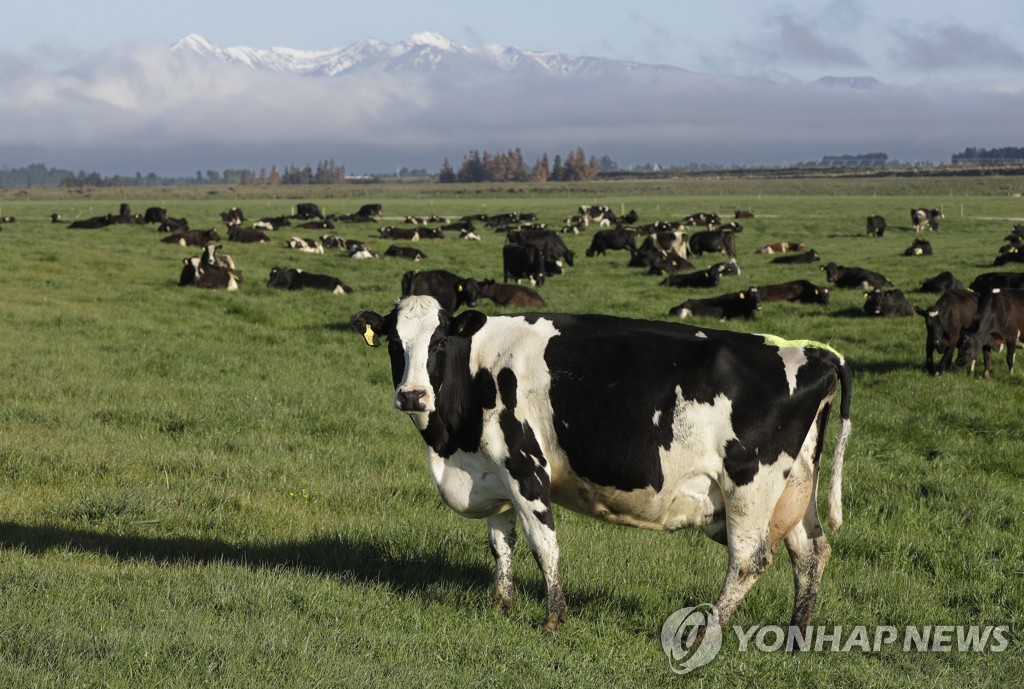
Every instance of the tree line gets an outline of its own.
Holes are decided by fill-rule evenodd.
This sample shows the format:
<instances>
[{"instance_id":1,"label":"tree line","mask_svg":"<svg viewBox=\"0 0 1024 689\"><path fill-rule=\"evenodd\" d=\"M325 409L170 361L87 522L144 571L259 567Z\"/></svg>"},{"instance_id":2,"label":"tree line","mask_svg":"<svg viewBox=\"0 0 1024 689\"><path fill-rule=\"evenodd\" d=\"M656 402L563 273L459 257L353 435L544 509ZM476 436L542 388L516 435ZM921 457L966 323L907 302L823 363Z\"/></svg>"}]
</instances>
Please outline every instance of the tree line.
<instances>
[{"instance_id":1,"label":"tree line","mask_svg":"<svg viewBox=\"0 0 1024 689\"><path fill-rule=\"evenodd\" d=\"M531 166L527 166L520 148L511 149L505 153L471 150L465 155L459 170L455 172L447 157L443 161L439 174L439 181L443 183L509 182L583 181L595 178L600 172L617 170L617 165L606 156L599 160L593 156L588 159L582 147L578 147L563 159L561 155L555 155L552 162L546 152Z\"/></svg>"},{"instance_id":2,"label":"tree line","mask_svg":"<svg viewBox=\"0 0 1024 689\"><path fill-rule=\"evenodd\" d=\"M952 164L989 163L1016 162L1024 162L1024 147L1005 147L990 149L968 147L963 152L952 155Z\"/></svg>"}]
</instances>

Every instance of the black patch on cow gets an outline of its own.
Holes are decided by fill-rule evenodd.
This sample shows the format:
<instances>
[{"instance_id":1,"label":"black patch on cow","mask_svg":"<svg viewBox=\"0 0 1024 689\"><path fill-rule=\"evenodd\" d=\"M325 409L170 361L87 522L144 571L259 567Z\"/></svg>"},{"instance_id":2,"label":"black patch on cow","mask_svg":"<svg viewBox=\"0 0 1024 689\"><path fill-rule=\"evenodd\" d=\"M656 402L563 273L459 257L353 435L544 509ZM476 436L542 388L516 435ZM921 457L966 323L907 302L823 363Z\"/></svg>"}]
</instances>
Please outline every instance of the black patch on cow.
<instances>
[{"instance_id":1,"label":"black patch on cow","mask_svg":"<svg viewBox=\"0 0 1024 689\"><path fill-rule=\"evenodd\" d=\"M501 369L498 373L497 378L497 387L503 404L506 409L514 410L517 404L517 380L514 371L506 367Z\"/></svg>"},{"instance_id":2,"label":"black patch on cow","mask_svg":"<svg viewBox=\"0 0 1024 689\"><path fill-rule=\"evenodd\" d=\"M545 469L547 463L534 433L528 422L519 422L515 417L513 409L505 407L499 415L499 424L508 448L508 456L504 462L511 478L516 482L520 494L528 501L540 501L546 508L534 512L539 520L554 531L554 524L550 499L550 478ZM503 378L506 382L510 377L499 374L499 388ZM514 374L511 378L514 383ZM503 402L505 398L503 389Z\"/></svg>"}]
</instances>

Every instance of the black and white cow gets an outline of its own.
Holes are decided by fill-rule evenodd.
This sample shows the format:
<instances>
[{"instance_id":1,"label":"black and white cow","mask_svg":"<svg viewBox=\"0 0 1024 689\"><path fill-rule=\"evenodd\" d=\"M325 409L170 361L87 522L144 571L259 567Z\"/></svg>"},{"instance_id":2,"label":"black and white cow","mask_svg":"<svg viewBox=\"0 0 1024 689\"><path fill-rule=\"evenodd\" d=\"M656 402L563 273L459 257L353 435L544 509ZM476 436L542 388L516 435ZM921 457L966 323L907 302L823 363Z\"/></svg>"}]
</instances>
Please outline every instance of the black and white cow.
<instances>
[{"instance_id":1,"label":"black and white cow","mask_svg":"<svg viewBox=\"0 0 1024 689\"><path fill-rule=\"evenodd\" d=\"M1012 289L996 289L980 297L977 317L972 325L962 331L958 345L957 366L970 365L971 374L974 373L976 358L980 350L984 361L984 378L991 378L991 351L1006 346L1009 375L1013 374L1016 348L1024 343L1024 290Z\"/></svg>"},{"instance_id":2,"label":"black and white cow","mask_svg":"<svg viewBox=\"0 0 1024 689\"><path fill-rule=\"evenodd\" d=\"M843 461L850 430L851 372L840 353L822 344L601 315L537 314L489 317L473 309L451 318L432 297L407 297L385 316L365 310L352 315L351 323L370 346L386 337L395 392L390 405L408 415L426 443L428 468L444 502L461 516L487 519L490 546L496 565L493 608L507 613L513 601L512 560L518 521L544 577L547 608L544 630L555 631L567 618L552 503L614 523L662 531L695 527L729 548L729 565L716 607L723 626L770 563L777 543L785 542L794 571L795 593L791 624L805 630L812 618L823 570L831 552L819 519L815 496L830 411L838 396L841 427L833 453L829 521L834 530L842 525L841 485Z\"/></svg>"},{"instance_id":3,"label":"black and white cow","mask_svg":"<svg viewBox=\"0 0 1024 689\"><path fill-rule=\"evenodd\" d=\"M962 290L966 289L962 282L957 279L950 271L943 271L934 277L924 280L918 291L925 292L942 292L953 289Z\"/></svg>"},{"instance_id":4,"label":"black and white cow","mask_svg":"<svg viewBox=\"0 0 1024 689\"><path fill-rule=\"evenodd\" d=\"M384 255L388 257L402 258L417 261L425 260L426 256L423 252L418 249L411 247L407 247L396 245L391 245L385 250Z\"/></svg>"},{"instance_id":5,"label":"black and white cow","mask_svg":"<svg viewBox=\"0 0 1024 689\"><path fill-rule=\"evenodd\" d=\"M935 209L926 209L921 208L917 209L911 209L910 213L912 222L916 233L919 233L926 227L931 230L938 230L939 226L938 220L944 217L943 213L939 210Z\"/></svg>"},{"instance_id":6,"label":"black and white cow","mask_svg":"<svg viewBox=\"0 0 1024 689\"><path fill-rule=\"evenodd\" d=\"M877 289L865 295L864 313L870 316L885 317L908 317L914 315L915 311L913 306L906 298L902 291L898 289Z\"/></svg>"},{"instance_id":7,"label":"black and white cow","mask_svg":"<svg viewBox=\"0 0 1024 689\"><path fill-rule=\"evenodd\" d=\"M314 239L310 239L294 236L285 242L285 247L291 249L307 253L324 254L324 248L320 241Z\"/></svg>"},{"instance_id":8,"label":"black and white cow","mask_svg":"<svg viewBox=\"0 0 1024 689\"><path fill-rule=\"evenodd\" d=\"M880 215L872 215L867 217L866 225L868 237L869 236L883 237L886 229L887 229L885 218Z\"/></svg>"},{"instance_id":9,"label":"black and white cow","mask_svg":"<svg viewBox=\"0 0 1024 689\"><path fill-rule=\"evenodd\" d=\"M890 288L894 286L891 282L879 273L871 270L857 267L844 267L831 262L819 268L826 273L827 281L833 283L838 287L851 288L859 288L866 292L872 289Z\"/></svg>"},{"instance_id":10,"label":"black and white cow","mask_svg":"<svg viewBox=\"0 0 1024 689\"><path fill-rule=\"evenodd\" d=\"M475 307L480 294L479 282L473 278L465 278L446 270L430 270L426 271L408 271L404 273L401 282L401 296L429 296L435 299L450 315L463 305Z\"/></svg>"},{"instance_id":11,"label":"black and white cow","mask_svg":"<svg viewBox=\"0 0 1024 689\"><path fill-rule=\"evenodd\" d=\"M267 283L268 287L290 290L311 289L318 289L328 291L334 294L350 294L354 290L336 277L322 274L309 273L297 268L287 268L273 267Z\"/></svg>"},{"instance_id":12,"label":"black and white cow","mask_svg":"<svg viewBox=\"0 0 1024 689\"><path fill-rule=\"evenodd\" d=\"M669 310L669 315L684 319L694 316L716 318L722 321L737 318L754 319L756 314L762 307L758 294L757 288L751 288L745 291L729 293L710 298L690 299Z\"/></svg>"},{"instance_id":13,"label":"black and white cow","mask_svg":"<svg viewBox=\"0 0 1024 689\"><path fill-rule=\"evenodd\" d=\"M951 289L943 293L934 306L926 311L916 307L915 311L925 319L926 329L926 370L933 375L940 375L949 370L954 351L963 331L971 325L977 315L979 298L976 293L961 289ZM940 356L938 366L934 361L934 356L937 351Z\"/></svg>"},{"instance_id":14,"label":"black and white cow","mask_svg":"<svg viewBox=\"0 0 1024 689\"><path fill-rule=\"evenodd\" d=\"M179 286L193 286L206 289L222 289L235 292L242 281L242 275L235 267L234 263L229 255L216 253L221 247L210 244L206 247L202 255L183 259L183 268L179 277Z\"/></svg>"},{"instance_id":15,"label":"black and white cow","mask_svg":"<svg viewBox=\"0 0 1024 689\"><path fill-rule=\"evenodd\" d=\"M378 229L379 238L390 239L397 239L413 241L420 241L420 230L416 228L400 228L393 226L385 226Z\"/></svg>"},{"instance_id":16,"label":"black and white cow","mask_svg":"<svg viewBox=\"0 0 1024 689\"><path fill-rule=\"evenodd\" d=\"M904 256L933 256L933 248L929 241L924 239L914 239L912 245L906 249L903 253Z\"/></svg>"}]
</instances>

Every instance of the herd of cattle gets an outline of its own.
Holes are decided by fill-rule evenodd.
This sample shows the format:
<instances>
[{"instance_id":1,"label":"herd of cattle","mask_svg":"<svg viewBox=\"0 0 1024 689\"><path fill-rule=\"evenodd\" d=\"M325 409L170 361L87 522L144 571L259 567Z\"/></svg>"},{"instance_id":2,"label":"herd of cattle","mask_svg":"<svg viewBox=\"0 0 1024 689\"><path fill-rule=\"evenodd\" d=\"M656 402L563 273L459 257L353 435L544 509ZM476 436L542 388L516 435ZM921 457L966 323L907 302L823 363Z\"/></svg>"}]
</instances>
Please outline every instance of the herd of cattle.
<instances>
[{"instance_id":1,"label":"herd of cattle","mask_svg":"<svg viewBox=\"0 0 1024 689\"><path fill-rule=\"evenodd\" d=\"M453 218L438 216L405 216L403 226L383 225L374 231L379 239L415 243L452 236L478 242L485 228L504 235L502 248L503 280L468 278L443 269L406 272L401 282L401 295L431 295L451 314L484 298L502 306L538 309L547 304L535 288L575 265L576 257L559 235L578 234L595 225L586 257L605 256L614 250L628 254L627 266L662 276L661 286L691 289L717 289L731 276L740 275L736 244L743 227L737 220L754 217L750 211L737 211L733 221L725 222L715 213L695 213L678 220L640 224L636 210L618 216L606 205L586 205L566 219L558 231L548 228L535 214L514 212ZM956 351L958 365L968 365L973 373L977 355L983 356L985 377L990 377L992 351L1006 346L1008 366L1013 370L1015 349L1024 328L1024 273L994 272L979 275L967 288L947 270L924 282L917 291L942 293L935 305L925 310L915 306L885 277L872 269L828 263L819 266L827 283L819 285L808 279L758 285L705 298L688 298L669 310L670 317L751 318L767 303L782 302L828 306L831 287L863 290L865 315L883 317L923 316L927 325L926 369L937 376L949 369ZM100 228L115 224L156 224L166 243L202 248L202 254L184 259L178 285L234 291L244 279L229 255L222 253L222 234L215 229L190 229L187 219L169 216L165 208L153 207L138 215L123 203L117 213L67 222L68 228ZM285 228L322 231L353 223L380 223L384 218L381 204L363 204L354 214L326 214L314 203L298 203L288 215L265 217L249 222L238 207L221 213L228 243L274 243L271 235ZM381 256L360 239L344 238L328 231L315 238L291 236L281 242L287 248L311 254L338 251L360 261ZM286 290L321 289L340 295L354 290L336 276L307 272L295 267L273 267L265 285ZM811 264L823 261L816 251L802 242L778 241L757 248L756 253L770 256L773 264ZM995 257L994 266L1024 261L1024 226L1016 225ZM915 232L938 229L941 210L918 208L909 213ZM421 261L427 254L412 245L391 243L382 256ZM929 241L916 237L903 255L928 256L934 253ZM887 228L884 216L867 217L867 235L882 237ZM691 260L706 255L722 255L726 260L698 269ZM65 223L56 212L50 217L53 223Z\"/></svg>"}]
</instances>

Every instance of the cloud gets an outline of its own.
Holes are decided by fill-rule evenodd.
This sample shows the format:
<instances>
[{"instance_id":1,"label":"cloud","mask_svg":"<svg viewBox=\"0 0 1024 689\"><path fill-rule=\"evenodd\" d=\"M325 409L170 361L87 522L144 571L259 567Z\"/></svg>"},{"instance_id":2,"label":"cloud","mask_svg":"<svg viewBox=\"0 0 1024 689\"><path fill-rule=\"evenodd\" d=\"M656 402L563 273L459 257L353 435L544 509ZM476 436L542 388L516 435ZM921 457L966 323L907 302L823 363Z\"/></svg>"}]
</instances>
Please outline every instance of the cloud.
<instances>
[{"instance_id":1,"label":"cloud","mask_svg":"<svg viewBox=\"0 0 1024 689\"><path fill-rule=\"evenodd\" d=\"M959 25L942 25L927 27L913 31L901 30L898 36L894 34L895 47L889 50L889 56L897 65L925 72L933 72L951 69L979 67L1018 69L1024 68L1024 53L994 34Z\"/></svg>"},{"instance_id":2,"label":"cloud","mask_svg":"<svg viewBox=\"0 0 1024 689\"><path fill-rule=\"evenodd\" d=\"M865 65L865 61L856 51L843 45L836 29L824 29L819 25L794 14L779 13L766 18L762 38L744 49L754 60L771 65L806 64L829 66L860 67Z\"/></svg>"},{"instance_id":3,"label":"cloud","mask_svg":"<svg viewBox=\"0 0 1024 689\"><path fill-rule=\"evenodd\" d=\"M563 77L533 74L521 75L379 72L320 78L254 71L240 66L206 62L157 48L135 45L106 52L76 70L51 73L0 72L0 99L6 104L0 136L0 160L12 166L34 163L109 173L157 172L162 175L193 175L195 170L311 163L332 157L352 173L388 171L402 165L437 170L445 156L455 164L471 149L497 151L520 147L528 161L582 147L589 155L609 155L622 165L656 162L666 165L691 162L773 164L819 159L822 155L882 151L901 160L942 160L968 146L998 147L1017 143L1024 88L1020 82L864 89L778 83L669 70Z\"/></svg>"}]
</instances>

